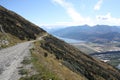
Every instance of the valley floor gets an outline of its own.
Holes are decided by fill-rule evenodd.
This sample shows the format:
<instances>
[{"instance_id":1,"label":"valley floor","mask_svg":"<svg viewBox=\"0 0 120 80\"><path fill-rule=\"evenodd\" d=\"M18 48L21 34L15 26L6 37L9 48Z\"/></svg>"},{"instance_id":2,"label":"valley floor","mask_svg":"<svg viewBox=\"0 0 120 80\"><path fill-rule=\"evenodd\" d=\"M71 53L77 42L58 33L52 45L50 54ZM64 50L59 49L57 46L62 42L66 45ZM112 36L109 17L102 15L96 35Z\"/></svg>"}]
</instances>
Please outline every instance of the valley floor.
<instances>
[{"instance_id":1,"label":"valley floor","mask_svg":"<svg viewBox=\"0 0 120 80\"><path fill-rule=\"evenodd\" d=\"M120 42L108 43L104 44L100 44L89 42L83 42L81 43L73 43L72 45L79 49L81 51L87 54L89 54L89 55L101 60L102 61L106 62L115 67L119 69L120 69L120 65L119 67L120 63L120 46L119 48Z\"/></svg>"}]
</instances>

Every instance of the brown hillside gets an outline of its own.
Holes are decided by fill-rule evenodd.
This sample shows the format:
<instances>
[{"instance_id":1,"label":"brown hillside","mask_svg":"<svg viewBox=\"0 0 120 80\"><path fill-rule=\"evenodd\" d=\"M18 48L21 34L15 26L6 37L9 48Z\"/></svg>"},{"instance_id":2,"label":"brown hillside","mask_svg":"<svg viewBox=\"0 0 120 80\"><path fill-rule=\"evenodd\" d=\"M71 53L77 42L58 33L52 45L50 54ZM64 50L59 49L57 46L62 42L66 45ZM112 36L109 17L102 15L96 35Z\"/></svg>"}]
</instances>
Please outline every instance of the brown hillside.
<instances>
[{"instance_id":1,"label":"brown hillside","mask_svg":"<svg viewBox=\"0 0 120 80\"><path fill-rule=\"evenodd\" d=\"M95 59L83 53L77 49L66 43L57 39L57 38L50 36L47 37L46 38L45 36L44 41L42 41L40 46L45 50L52 54L54 54L56 57L56 59L60 60L62 64L66 66L74 72L79 73L77 74L81 74L89 80L119 80L120 78L120 72L111 66L105 63Z\"/></svg>"},{"instance_id":2,"label":"brown hillside","mask_svg":"<svg viewBox=\"0 0 120 80\"><path fill-rule=\"evenodd\" d=\"M5 32L8 33L9 33L15 36L20 38L22 40L29 39L27 40L33 39L37 39L35 38L39 35L42 35L42 33L46 32L34 24L28 21L19 15L11 11L4 8L5 7L0 6L0 24Z\"/></svg>"}]
</instances>

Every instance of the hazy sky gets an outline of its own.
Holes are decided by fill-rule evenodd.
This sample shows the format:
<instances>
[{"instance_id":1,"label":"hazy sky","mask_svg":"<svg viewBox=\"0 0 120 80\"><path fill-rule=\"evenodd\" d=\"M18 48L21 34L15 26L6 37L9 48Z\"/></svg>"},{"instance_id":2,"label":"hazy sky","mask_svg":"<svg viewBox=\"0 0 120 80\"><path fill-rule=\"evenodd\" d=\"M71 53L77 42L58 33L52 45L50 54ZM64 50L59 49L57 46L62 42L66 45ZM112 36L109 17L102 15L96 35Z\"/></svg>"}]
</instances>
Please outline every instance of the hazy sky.
<instances>
[{"instance_id":1,"label":"hazy sky","mask_svg":"<svg viewBox=\"0 0 120 80\"><path fill-rule=\"evenodd\" d=\"M120 10L119 12L120 6L120 0L0 0L0 5L1 5L11 10L16 12L21 15L27 19L40 26L43 25L82 25L86 24L91 25L101 24L108 25L120 25Z\"/></svg>"}]
</instances>

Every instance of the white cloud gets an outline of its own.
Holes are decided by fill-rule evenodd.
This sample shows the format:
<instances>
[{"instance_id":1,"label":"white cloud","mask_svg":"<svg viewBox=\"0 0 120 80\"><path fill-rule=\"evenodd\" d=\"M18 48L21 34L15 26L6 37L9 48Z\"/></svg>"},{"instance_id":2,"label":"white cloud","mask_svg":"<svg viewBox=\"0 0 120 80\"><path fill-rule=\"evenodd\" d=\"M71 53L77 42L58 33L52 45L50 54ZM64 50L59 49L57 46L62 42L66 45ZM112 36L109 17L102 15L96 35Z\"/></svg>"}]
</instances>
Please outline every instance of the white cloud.
<instances>
[{"instance_id":1,"label":"white cloud","mask_svg":"<svg viewBox=\"0 0 120 80\"><path fill-rule=\"evenodd\" d=\"M73 26L78 25L85 25L86 24L91 26L99 24L102 25L118 25L119 27L120 23L120 18L116 18L111 15L111 13L107 13L106 15L99 15L95 16L95 18L88 17L84 17L79 13L77 12L73 6L73 4L68 2L65 0L51 0L56 4L58 4L63 7L66 11L66 12L70 17L73 21L71 22L57 22L54 24L52 24L53 26L56 25L68 26L72 26L73 24ZM104 0L99 0L97 4L96 4L94 8L95 10L99 10L103 1Z\"/></svg>"},{"instance_id":2,"label":"white cloud","mask_svg":"<svg viewBox=\"0 0 120 80\"><path fill-rule=\"evenodd\" d=\"M65 8L66 11L70 17L71 17L73 21L82 21L83 19L81 15L74 9L72 4L69 3L64 0L53 0L54 2L60 5L64 8Z\"/></svg>"},{"instance_id":3,"label":"white cloud","mask_svg":"<svg viewBox=\"0 0 120 80\"><path fill-rule=\"evenodd\" d=\"M98 0L97 4L94 6L94 10L100 10L101 6L103 2L103 0Z\"/></svg>"},{"instance_id":4,"label":"white cloud","mask_svg":"<svg viewBox=\"0 0 120 80\"><path fill-rule=\"evenodd\" d=\"M80 25L85 24L92 24L92 23L89 17L85 18L81 16L81 14L77 12L71 3L67 2L64 0L53 0L53 2L58 4L64 8L69 16L70 16L73 21L72 24L75 23L73 24L77 23L75 24L82 24ZM70 23L69 22L69 24L70 24Z\"/></svg>"},{"instance_id":5,"label":"white cloud","mask_svg":"<svg viewBox=\"0 0 120 80\"><path fill-rule=\"evenodd\" d=\"M116 18L111 16L111 13L107 13L106 15L97 15L96 18L98 24L102 24L111 25L118 25L119 27L120 23L120 18Z\"/></svg>"}]
</instances>

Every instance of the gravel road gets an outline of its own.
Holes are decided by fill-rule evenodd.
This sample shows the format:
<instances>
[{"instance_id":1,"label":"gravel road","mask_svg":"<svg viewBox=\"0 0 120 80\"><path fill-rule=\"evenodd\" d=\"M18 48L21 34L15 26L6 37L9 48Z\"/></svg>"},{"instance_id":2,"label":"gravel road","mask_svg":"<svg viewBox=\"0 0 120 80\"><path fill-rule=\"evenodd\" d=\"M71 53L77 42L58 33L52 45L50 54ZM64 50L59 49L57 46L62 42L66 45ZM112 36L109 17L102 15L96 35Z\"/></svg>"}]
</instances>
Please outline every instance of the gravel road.
<instances>
[{"instance_id":1,"label":"gravel road","mask_svg":"<svg viewBox=\"0 0 120 80\"><path fill-rule=\"evenodd\" d=\"M36 40L26 42L22 43L20 43L16 45L15 46L0 50L0 80L20 80L18 79L22 76L18 74L19 66L20 68L22 64L21 63L26 56L30 56L30 51L29 50L33 47L32 42L38 41L39 39L39 41L43 39L42 38L48 35L49 34L44 34L44 35L40 37Z\"/></svg>"},{"instance_id":2,"label":"gravel road","mask_svg":"<svg viewBox=\"0 0 120 80\"><path fill-rule=\"evenodd\" d=\"M18 73L18 66L19 68L24 57L30 54L29 48L30 49L32 45L32 42L23 42L25 43L21 43L16 45L12 47L1 50L0 51L0 80L17 80L21 77Z\"/></svg>"}]
</instances>

